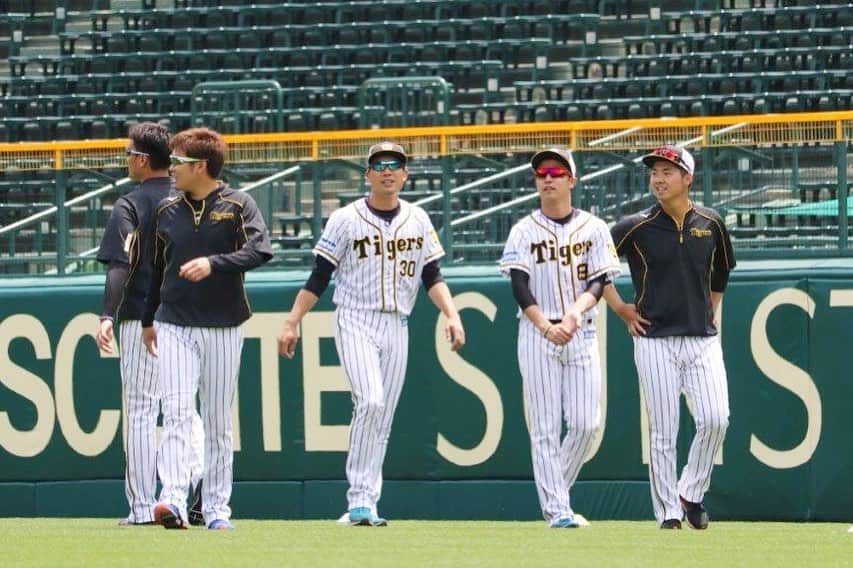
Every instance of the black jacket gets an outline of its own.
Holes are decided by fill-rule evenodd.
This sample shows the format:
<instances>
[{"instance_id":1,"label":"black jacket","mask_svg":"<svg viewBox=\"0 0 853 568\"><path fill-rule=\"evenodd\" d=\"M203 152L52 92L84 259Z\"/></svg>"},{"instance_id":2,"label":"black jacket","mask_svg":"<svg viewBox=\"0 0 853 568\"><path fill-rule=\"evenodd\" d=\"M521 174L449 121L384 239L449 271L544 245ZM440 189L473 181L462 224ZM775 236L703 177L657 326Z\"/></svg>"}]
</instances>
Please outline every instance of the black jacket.
<instances>
[{"instance_id":1,"label":"black jacket","mask_svg":"<svg viewBox=\"0 0 853 568\"><path fill-rule=\"evenodd\" d=\"M651 321L646 337L687 336L716 336L710 292L723 292L727 285L730 271L736 266L731 242L723 221L717 212L709 208L693 206L687 211L682 228L657 204L651 208L625 218L612 227L611 232L618 255L627 257L635 292L634 302L642 316Z\"/></svg>"},{"instance_id":2,"label":"black jacket","mask_svg":"<svg viewBox=\"0 0 853 568\"><path fill-rule=\"evenodd\" d=\"M156 215L155 246L152 278L142 325L148 328L155 320L182 326L201 327L233 327L241 324L252 315L244 288L244 272L259 266L272 258L272 250L264 221L253 199L247 194L221 185L201 202L195 202L182 193L161 202ZM181 265L197 257L209 257L212 273L197 283L178 276Z\"/></svg>"}]
</instances>

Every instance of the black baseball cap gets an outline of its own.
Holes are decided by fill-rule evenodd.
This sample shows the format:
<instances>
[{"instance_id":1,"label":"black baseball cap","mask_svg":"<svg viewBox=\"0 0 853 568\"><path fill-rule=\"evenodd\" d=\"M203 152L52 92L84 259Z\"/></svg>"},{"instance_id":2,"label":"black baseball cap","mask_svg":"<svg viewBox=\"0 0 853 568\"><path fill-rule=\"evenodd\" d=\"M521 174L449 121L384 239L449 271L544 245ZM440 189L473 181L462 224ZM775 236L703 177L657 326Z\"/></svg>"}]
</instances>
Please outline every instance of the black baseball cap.
<instances>
[{"instance_id":1,"label":"black baseball cap","mask_svg":"<svg viewBox=\"0 0 853 568\"><path fill-rule=\"evenodd\" d=\"M401 145L388 141L384 141L373 145L368 150L367 162L369 166L375 157L382 154L388 154L397 157L404 165L407 164L408 158L404 149Z\"/></svg>"}]
</instances>

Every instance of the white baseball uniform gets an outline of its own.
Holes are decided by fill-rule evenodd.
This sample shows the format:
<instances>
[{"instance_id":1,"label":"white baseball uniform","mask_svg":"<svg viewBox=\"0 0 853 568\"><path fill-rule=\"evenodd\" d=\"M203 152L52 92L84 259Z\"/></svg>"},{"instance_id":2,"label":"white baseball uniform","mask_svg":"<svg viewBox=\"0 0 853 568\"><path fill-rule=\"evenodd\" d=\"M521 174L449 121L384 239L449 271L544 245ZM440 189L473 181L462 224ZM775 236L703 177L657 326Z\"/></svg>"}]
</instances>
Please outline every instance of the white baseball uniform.
<instances>
[{"instance_id":1,"label":"white baseball uniform","mask_svg":"<svg viewBox=\"0 0 853 568\"><path fill-rule=\"evenodd\" d=\"M565 346L558 346L549 340L519 311L518 357L527 407L534 475L543 516L550 523L573 515L570 503L569 492L578 475L584 456L594 439L599 423L599 403L601 387L601 374L595 326L597 306L583 313L583 326ZM500 262L500 270L505 276L515 269L529 274L529 288L545 317L552 321L561 320L577 297L585 291L590 281L603 275L614 277L620 273L620 267L608 228L602 220L585 211L576 209L567 223L561 224L548 218L539 209L522 219L512 228ZM562 419L566 422L567 432L561 442Z\"/></svg>"},{"instance_id":2,"label":"white baseball uniform","mask_svg":"<svg viewBox=\"0 0 853 568\"><path fill-rule=\"evenodd\" d=\"M351 384L354 407L346 469L349 488L347 495L349 509L369 506L375 513L382 486L382 468L394 414L404 382L408 353L408 319L416 298L424 265L443 256L444 251L426 211L400 199L400 211L390 222L376 216L368 207L364 198L333 212L313 252L335 265L335 340L339 357Z\"/></svg>"}]
</instances>

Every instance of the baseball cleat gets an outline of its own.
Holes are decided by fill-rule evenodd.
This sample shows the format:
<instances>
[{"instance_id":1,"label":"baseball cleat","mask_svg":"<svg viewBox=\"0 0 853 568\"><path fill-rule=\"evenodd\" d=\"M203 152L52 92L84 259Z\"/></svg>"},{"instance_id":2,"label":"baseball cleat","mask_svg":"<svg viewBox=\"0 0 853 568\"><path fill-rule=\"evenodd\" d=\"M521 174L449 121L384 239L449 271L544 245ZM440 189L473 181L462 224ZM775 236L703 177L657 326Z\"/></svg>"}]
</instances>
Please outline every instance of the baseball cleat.
<instances>
[{"instance_id":1,"label":"baseball cleat","mask_svg":"<svg viewBox=\"0 0 853 568\"><path fill-rule=\"evenodd\" d=\"M697 503L688 501L682 497L680 497L681 504L684 511L685 518L687 521L688 525L694 529L700 530L707 529L709 522L709 518L706 510L701 502Z\"/></svg>"},{"instance_id":2,"label":"baseball cleat","mask_svg":"<svg viewBox=\"0 0 853 568\"><path fill-rule=\"evenodd\" d=\"M229 520L223 519L215 519L206 527L210 530L234 530L235 528L233 524Z\"/></svg>"},{"instance_id":3,"label":"baseball cleat","mask_svg":"<svg viewBox=\"0 0 853 568\"><path fill-rule=\"evenodd\" d=\"M383 527L388 525L387 521L373 513L369 507L358 507L350 510L349 513L349 526L378 526Z\"/></svg>"},{"instance_id":4,"label":"baseball cleat","mask_svg":"<svg viewBox=\"0 0 853 568\"><path fill-rule=\"evenodd\" d=\"M555 520L550 524L550 528L579 528L579 523L572 517L565 517Z\"/></svg>"},{"instance_id":5,"label":"baseball cleat","mask_svg":"<svg viewBox=\"0 0 853 568\"><path fill-rule=\"evenodd\" d=\"M188 520L191 525L198 526L204 526L205 523L202 511L202 481L200 480L194 489L192 505L188 511Z\"/></svg>"},{"instance_id":6,"label":"baseball cleat","mask_svg":"<svg viewBox=\"0 0 853 568\"><path fill-rule=\"evenodd\" d=\"M667 529L682 530L682 524L679 519L666 519L661 523L660 528L663 529Z\"/></svg>"},{"instance_id":7,"label":"baseball cleat","mask_svg":"<svg viewBox=\"0 0 853 568\"><path fill-rule=\"evenodd\" d=\"M848 533L853 533L853 526L852 526L848 529Z\"/></svg>"},{"instance_id":8,"label":"baseball cleat","mask_svg":"<svg viewBox=\"0 0 853 568\"><path fill-rule=\"evenodd\" d=\"M158 503L154 509L155 522L167 529L187 529L187 525L181 517L177 507L164 503Z\"/></svg>"}]
</instances>

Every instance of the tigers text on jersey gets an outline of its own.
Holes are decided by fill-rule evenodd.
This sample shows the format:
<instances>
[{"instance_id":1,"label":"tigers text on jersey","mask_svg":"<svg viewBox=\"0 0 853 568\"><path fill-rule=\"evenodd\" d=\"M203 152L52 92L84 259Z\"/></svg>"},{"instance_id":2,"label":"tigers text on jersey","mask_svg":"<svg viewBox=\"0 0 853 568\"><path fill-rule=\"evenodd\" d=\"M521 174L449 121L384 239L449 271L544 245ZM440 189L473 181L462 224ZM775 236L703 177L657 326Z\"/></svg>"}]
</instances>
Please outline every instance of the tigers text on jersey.
<instances>
[{"instance_id":1,"label":"tigers text on jersey","mask_svg":"<svg viewBox=\"0 0 853 568\"><path fill-rule=\"evenodd\" d=\"M530 275L529 285L532 294L546 318L553 320L561 319L567 312L568 308L587 288L589 281L605 274L612 278L620 273L620 266L608 228L602 220L585 211L575 209L570 221L563 225L550 219L538 210L523 218L512 228L500 262L500 271L506 275L513 269L521 270ZM598 310L594 307L586 313L585 317L594 318Z\"/></svg>"},{"instance_id":2,"label":"tigers text on jersey","mask_svg":"<svg viewBox=\"0 0 853 568\"><path fill-rule=\"evenodd\" d=\"M411 312L417 295L423 267L426 263L441 258L445 253L426 211L400 199L400 212L388 223L369 210L365 199L360 199L334 212L329 219L322 235L314 248L314 254L321 255L335 265L336 286L333 300L336 305L351 309L401 313L408 316Z\"/></svg>"}]
</instances>

